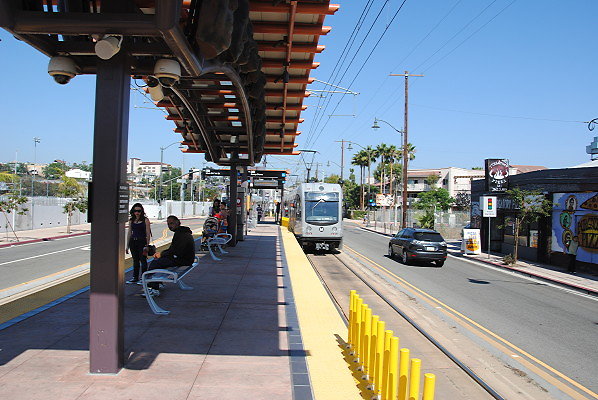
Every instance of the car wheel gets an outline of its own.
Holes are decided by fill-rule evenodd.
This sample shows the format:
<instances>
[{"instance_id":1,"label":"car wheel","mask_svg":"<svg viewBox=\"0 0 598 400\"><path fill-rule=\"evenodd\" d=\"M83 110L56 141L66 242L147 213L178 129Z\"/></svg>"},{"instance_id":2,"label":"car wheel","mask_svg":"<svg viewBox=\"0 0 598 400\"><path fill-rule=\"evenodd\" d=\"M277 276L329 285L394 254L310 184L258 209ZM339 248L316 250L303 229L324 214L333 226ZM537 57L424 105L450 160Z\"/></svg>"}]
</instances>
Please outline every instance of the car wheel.
<instances>
[{"instance_id":1,"label":"car wheel","mask_svg":"<svg viewBox=\"0 0 598 400\"><path fill-rule=\"evenodd\" d=\"M393 248L391 244L389 244L388 249L388 257L391 258L391 259L395 257L395 254Z\"/></svg>"},{"instance_id":2,"label":"car wheel","mask_svg":"<svg viewBox=\"0 0 598 400\"><path fill-rule=\"evenodd\" d=\"M441 261L436 261L435 263L436 267L442 267L444 265L445 261L443 260Z\"/></svg>"},{"instance_id":3,"label":"car wheel","mask_svg":"<svg viewBox=\"0 0 598 400\"><path fill-rule=\"evenodd\" d=\"M403 250L402 253L402 260L403 264L408 265L409 263L408 255L406 250Z\"/></svg>"}]
</instances>

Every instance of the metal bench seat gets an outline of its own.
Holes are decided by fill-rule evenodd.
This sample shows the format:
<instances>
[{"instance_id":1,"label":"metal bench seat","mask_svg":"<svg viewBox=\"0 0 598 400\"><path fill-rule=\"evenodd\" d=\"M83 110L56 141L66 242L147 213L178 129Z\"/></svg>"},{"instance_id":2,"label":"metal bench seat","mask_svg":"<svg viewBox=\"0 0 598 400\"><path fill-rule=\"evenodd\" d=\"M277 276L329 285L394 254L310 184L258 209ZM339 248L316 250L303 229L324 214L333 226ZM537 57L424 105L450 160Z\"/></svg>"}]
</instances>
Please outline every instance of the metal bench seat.
<instances>
[{"instance_id":1,"label":"metal bench seat","mask_svg":"<svg viewBox=\"0 0 598 400\"><path fill-rule=\"evenodd\" d=\"M163 309L157 305L154 299L150 294L147 284L152 282L165 283L176 283L181 290L193 290L193 287L187 285L183 282L183 278L199 265L199 260L196 256L193 264L189 266L180 266L167 269L154 269L146 271L142 275L142 284L146 299L153 313L160 315L166 315L170 313L170 311Z\"/></svg>"}]
</instances>

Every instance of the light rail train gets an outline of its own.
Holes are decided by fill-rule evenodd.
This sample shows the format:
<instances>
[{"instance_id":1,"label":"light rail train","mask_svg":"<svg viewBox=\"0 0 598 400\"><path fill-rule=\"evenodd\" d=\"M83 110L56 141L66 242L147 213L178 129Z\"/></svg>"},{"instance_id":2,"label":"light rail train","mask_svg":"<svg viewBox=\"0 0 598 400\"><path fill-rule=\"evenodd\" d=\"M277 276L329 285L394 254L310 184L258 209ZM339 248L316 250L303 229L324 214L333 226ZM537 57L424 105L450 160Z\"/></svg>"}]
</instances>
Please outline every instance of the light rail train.
<instances>
[{"instance_id":1,"label":"light rail train","mask_svg":"<svg viewBox=\"0 0 598 400\"><path fill-rule=\"evenodd\" d=\"M283 200L283 216L289 217L289 229L295 236L304 250L314 250L318 251L325 250L333 251L342 248L343 232L343 194L341 186L337 184L321 183L303 183L286 194Z\"/></svg>"}]
</instances>

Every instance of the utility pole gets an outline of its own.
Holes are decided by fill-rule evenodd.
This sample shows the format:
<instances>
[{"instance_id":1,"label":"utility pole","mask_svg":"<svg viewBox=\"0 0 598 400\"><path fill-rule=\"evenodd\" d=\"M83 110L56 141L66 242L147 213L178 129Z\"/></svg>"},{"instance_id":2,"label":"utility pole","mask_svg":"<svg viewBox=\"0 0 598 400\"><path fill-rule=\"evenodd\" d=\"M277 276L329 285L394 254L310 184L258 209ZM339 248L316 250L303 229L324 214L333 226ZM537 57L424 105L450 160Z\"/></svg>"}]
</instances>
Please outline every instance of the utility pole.
<instances>
[{"instance_id":1,"label":"utility pole","mask_svg":"<svg viewBox=\"0 0 598 400\"><path fill-rule=\"evenodd\" d=\"M341 143L341 156L340 175L340 180L343 181L344 175L344 143L347 142L343 139L340 141L334 141Z\"/></svg>"},{"instance_id":2,"label":"utility pole","mask_svg":"<svg viewBox=\"0 0 598 400\"><path fill-rule=\"evenodd\" d=\"M37 173L36 164L36 152L37 144L40 143L41 139L37 137L33 137L34 145L34 159L33 168L31 171L31 210L32 228L30 229L35 229L34 224L34 177Z\"/></svg>"},{"instance_id":3,"label":"utility pole","mask_svg":"<svg viewBox=\"0 0 598 400\"><path fill-rule=\"evenodd\" d=\"M403 152L402 150L403 166L402 176L403 184L402 209L402 228L406 228L407 218L407 180L408 158L409 157L407 148L408 144L408 90L409 86L408 81L409 77L423 77L424 75L409 74L407 70L402 74L390 74L390 76L404 76L405 80L405 96L404 119Z\"/></svg>"}]
</instances>

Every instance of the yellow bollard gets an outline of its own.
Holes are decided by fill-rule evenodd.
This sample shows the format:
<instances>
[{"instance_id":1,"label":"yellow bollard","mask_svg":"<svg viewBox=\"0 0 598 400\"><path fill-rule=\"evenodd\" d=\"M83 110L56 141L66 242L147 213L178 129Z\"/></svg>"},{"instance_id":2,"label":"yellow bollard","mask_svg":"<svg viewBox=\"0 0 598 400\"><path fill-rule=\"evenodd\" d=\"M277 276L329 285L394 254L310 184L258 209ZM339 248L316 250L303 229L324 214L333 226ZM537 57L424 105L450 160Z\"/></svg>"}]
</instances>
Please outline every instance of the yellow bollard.
<instances>
[{"instance_id":1,"label":"yellow bollard","mask_svg":"<svg viewBox=\"0 0 598 400\"><path fill-rule=\"evenodd\" d=\"M376 333L376 353L374 365L374 371L373 373L374 377L373 381L375 390L378 395L382 393L381 385L382 379L383 364L384 354L384 349L385 321L378 321L377 326Z\"/></svg>"},{"instance_id":2,"label":"yellow bollard","mask_svg":"<svg viewBox=\"0 0 598 400\"><path fill-rule=\"evenodd\" d=\"M365 322L366 310L368 309L368 305L366 304L362 304L360 314L361 314L360 318L360 322L359 349L359 361L363 369L363 364L365 359L364 348L365 339L364 341L365 329Z\"/></svg>"},{"instance_id":3,"label":"yellow bollard","mask_svg":"<svg viewBox=\"0 0 598 400\"><path fill-rule=\"evenodd\" d=\"M382 400L388 400L388 392L389 370L390 350L391 340L394 334L392 330L386 330L384 334L384 347L383 366L382 371L381 382L380 386L382 391Z\"/></svg>"},{"instance_id":4,"label":"yellow bollard","mask_svg":"<svg viewBox=\"0 0 598 400\"><path fill-rule=\"evenodd\" d=\"M398 400L407 400L408 390L408 384L409 362L410 353L409 349L404 348L400 350L400 364L399 371Z\"/></svg>"},{"instance_id":5,"label":"yellow bollard","mask_svg":"<svg viewBox=\"0 0 598 400\"><path fill-rule=\"evenodd\" d=\"M388 392L388 400L395 400L397 396L398 380L399 368L398 370L399 348L399 339L396 337L392 337L390 345L389 369Z\"/></svg>"},{"instance_id":6,"label":"yellow bollard","mask_svg":"<svg viewBox=\"0 0 598 400\"><path fill-rule=\"evenodd\" d=\"M368 370L369 380L373 386L375 375L376 354L377 346L377 330L379 319L379 315L373 315L371 321L370 349L369 350L368 365L367 372Z\"/></svg>"},{"instance_id":7,"label":"yellow bollard","mask_svg":"<svg viewBox=\"0 0 598 400\"><path fill-rule=\"evenodd\" d=\"M423 396L422 400L434 400L435 392L435 375L431 373L426 373L424 376Z\"/></svg>"},{"instance_id":8,"label":"yellow bollard","mask_svg":"<svg viewBox=\"0 0 598 400\"><path fill-rule=\"evenodd\" d=\"M347 343L347 348L351 349L354 345L353 340L353 331L354 317L355 319L354 312L356 296L356 291L351 289L350 293L350 297L349 316L348 328Z\"/></svg>"},{"instance_id":9,"label":"yellow bollard","mask_svg":"<svg viewBox=\"0 0 598 400\"><path fill-rule=\"evenodd\" d=\"M369 350L371 342L371 330L372 316L372 312L371 308L367 307L365 314L365 326L363 340L364 338L363 355L363 364L365 376L369 374L369 364L370 352Z\"/></svg>"},{"instance_id":10,"label":"yellow bollard","mask_svg":"<svg viewBox=\"0 0 598 400\"><path fill-rule=\"evenodd\" d=\"M409 386L409 400L419 400L420 378L421 364L421 360L415 358L411 360Z\"/></svg>"},{"instance_id":11,"label":"yellow bollard","mask_svg":"<svg viewBox=\"0 0 598 400\"><path fill-rule=\"evenodd\" d=\"M360 350L360 346L361 324L361 311L363 304L363 300L359 296L356 301L355 316L355 324L354 329L355 327L354 338L354 351L355 359L359 362Z\"/></svg>"}]
</instances>

